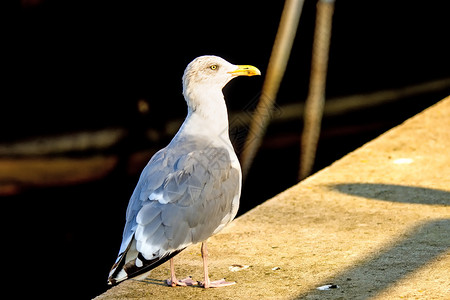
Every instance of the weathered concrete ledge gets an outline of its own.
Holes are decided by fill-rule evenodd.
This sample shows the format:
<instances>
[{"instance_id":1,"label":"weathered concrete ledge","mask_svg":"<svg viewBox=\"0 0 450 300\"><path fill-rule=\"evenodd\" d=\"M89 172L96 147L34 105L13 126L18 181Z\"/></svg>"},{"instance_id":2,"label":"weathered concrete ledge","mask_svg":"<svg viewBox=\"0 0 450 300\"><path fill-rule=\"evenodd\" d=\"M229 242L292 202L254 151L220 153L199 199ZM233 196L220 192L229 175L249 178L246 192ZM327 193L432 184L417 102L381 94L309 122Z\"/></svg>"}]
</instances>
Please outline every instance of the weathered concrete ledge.
<instances>
[{"instance_id":1,"label":"weathered concrete ledge","mask_svg":"<svg viewBox=\"0 0 450 300\"><path fill-rule=\"evenodd\" d=\"M384 134L307 179L247 213L236 220L220 234L209 240L211 279L225 278L238 283L231 287L206 290L194 287L170 288L163 284L163 279L168 278L169 272L167 264L160 266L144 281L129 280L107 291L95 299L134 299L147 298L170 299L407 299L450 299L449 279L450 257L450 96L439 103ZM176 270L179 277L190 275L199 280L203 277L199 245L189 248L176 257ZM231 265L248 265L248 268L235 272L228 270ZM331 283L340 287L323 291L316 288Z\"/></svg>"}]
</instances>

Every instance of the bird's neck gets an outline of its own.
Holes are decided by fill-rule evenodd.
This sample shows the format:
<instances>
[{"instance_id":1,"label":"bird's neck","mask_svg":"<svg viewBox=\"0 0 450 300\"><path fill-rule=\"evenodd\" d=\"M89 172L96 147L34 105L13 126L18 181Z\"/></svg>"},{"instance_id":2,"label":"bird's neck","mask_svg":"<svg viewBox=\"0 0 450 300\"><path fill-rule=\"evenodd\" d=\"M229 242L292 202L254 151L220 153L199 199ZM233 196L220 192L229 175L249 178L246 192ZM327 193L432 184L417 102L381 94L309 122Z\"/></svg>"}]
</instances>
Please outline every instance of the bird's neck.
<instances>
[{"instance_id":1,"label":"bird's neck","mask_svg":"<svg viewBox=\"0 0 450 300\"><path fill-rule=\"evenodd\" d=\"M203 89L199 94L194 91L185 94L188 105L188 115L180 130L187 134L196 134L194 135L204 134L210 136L221 136L229 140L228 125L228 114L223 94L220 89Z\"/></svg>"}]
</instances>

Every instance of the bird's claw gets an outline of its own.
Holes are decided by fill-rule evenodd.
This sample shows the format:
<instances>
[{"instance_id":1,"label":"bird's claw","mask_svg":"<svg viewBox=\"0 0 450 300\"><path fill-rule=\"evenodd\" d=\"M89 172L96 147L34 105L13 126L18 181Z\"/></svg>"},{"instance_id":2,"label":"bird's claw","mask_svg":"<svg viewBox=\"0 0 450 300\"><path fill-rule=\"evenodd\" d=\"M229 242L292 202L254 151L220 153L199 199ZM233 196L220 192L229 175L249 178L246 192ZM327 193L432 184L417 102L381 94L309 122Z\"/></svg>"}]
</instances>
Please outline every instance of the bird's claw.
<instances>
[{"instance_id":1,"label":"bird's claw","mask_svg":"<svg viewBox=\"0 0 450 300\"><path fill-rule=\"evenodd\" d=\"M167 279L166 282L167 285L172 287L179 286L191 286L196 285L199 283L196 281L192 280L191 276L186 278L181 280L175 280L174 283L171 279Z\"/></svg>"},{"instance_id":2,"label":"bird's claw","mask_svg":"<svg viewBox=\"0 0 450 300\"><path fill-rule=\"evenodd\" d=\"M212 281L208 283L205 284L205 282L198 282L198 285L205 288L216 288L230 286L236 284L236 282L228 282L224 280L226 279L219 279L221 280Z\"/></svg>"}]
</instances>

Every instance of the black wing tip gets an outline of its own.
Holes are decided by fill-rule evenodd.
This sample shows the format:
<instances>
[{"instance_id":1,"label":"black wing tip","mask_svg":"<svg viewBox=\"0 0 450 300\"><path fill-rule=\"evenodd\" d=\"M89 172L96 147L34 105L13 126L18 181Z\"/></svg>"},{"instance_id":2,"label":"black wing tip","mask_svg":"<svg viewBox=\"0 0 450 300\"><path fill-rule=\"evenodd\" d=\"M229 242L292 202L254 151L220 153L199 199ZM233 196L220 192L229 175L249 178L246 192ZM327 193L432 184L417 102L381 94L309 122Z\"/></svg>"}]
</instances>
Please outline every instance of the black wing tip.
<instances>
[{"instance_id":1,"label":"black wing tip","mask_svg":"<svg viewBox=\"0 0 450 300\"><path fill-rule=\"evenodd\" d=\"M113 265L111 273L107 281L108 285L112 286L116 285L125 280L130 279L136 276L140 275L153 269L164 263L185 249L185 248L175 251L167 255L162 257L149 260L145 259L141 253L138 254L138 257L132 260L125 264L123 257L115 264ZM123 270L127 275L121 278L117 278L118 274ZM136 259L139 259L142 264L141 267L136 266Z\"/></svg>"}]
</instances>

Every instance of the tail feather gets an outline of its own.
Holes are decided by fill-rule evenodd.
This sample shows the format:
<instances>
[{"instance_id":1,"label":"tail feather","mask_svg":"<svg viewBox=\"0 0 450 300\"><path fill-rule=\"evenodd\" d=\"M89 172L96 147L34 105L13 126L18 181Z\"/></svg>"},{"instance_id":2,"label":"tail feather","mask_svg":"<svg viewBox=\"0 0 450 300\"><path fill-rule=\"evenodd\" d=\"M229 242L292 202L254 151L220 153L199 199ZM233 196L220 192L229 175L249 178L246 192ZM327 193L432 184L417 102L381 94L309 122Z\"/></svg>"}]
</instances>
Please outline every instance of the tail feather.
<instances>
[{"instance_id":1,"label":"tail feather","mask_svg":"<svg viewBox=\"0 0 450 300\"><path fill-rule=\"evenodd\" d=\"M141 252L136 250L136 243L133 237L132 240L125 251L119 254L115 264L113 265L109 274L108 283L110 285L114 285L119 283L124 280L129 279L149 271L155 268L173 257L185 249L185 248L171 252L166 254L161 257L157 257L153 259L149 260L145 259Z\"/></svg>"}]
</instances>

